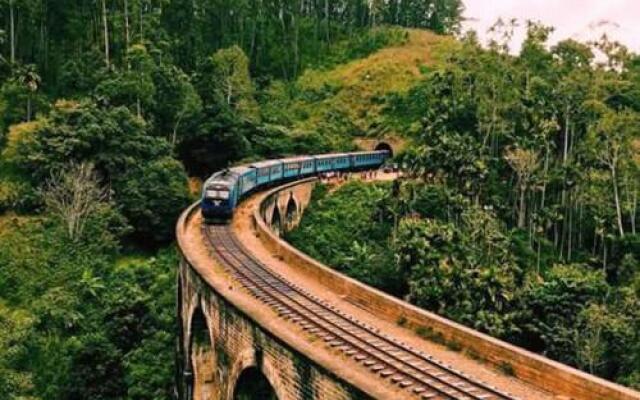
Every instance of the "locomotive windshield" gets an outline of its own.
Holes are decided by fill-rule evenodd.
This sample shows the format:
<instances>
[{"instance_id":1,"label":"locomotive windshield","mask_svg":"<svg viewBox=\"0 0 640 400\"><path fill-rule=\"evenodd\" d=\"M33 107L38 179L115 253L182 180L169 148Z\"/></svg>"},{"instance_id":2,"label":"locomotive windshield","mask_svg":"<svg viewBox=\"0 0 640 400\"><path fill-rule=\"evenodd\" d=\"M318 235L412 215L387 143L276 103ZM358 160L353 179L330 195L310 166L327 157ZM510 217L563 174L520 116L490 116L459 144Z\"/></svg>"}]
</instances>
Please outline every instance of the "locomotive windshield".
<instances>
[{"instance_id":1,"label":"locomotive windshield","mask_svg":"<svg viewBox=\"0 0 640 400\"><path fill-rule=\"evenodd\" d=\"M216 199L227 200L229 197L229 192L227 188L222 186L217 186L219 187L211 187L206 190L205 197L209 199Z\"/></svg>"},{"instance_id":2,"label":"locomotive windshield","mask_svg":"<svg viewBox=\"0 0 640 400\"><path fill-rule=\"evenodd\" d=\"M207 198L214 199L221 199L225 200L229 198L229 192L226 190L207 190L206 195Z\"/></svg>"}]
</instances>

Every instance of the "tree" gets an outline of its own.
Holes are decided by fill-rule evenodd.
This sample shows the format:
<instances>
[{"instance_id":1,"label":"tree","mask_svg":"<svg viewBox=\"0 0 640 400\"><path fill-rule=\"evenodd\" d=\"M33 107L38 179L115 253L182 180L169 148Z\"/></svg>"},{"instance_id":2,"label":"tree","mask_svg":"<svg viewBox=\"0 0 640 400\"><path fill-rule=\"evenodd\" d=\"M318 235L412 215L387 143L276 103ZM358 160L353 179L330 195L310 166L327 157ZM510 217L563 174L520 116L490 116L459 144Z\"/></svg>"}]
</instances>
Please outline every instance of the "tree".
<instances>
[{"instance_id":1,"label":"tree","mask_svg":"<svg viewBox=\"0 0 640 400\"><path fill-rule=\"evenodd\" d=\"M516 173L518 177L518 182L520 201L519 200L517 226L522 229L525 227L527 210L526 205L526 199L527 191L531 183L531 179L534 173L539 168L539 157L537 153L530 150L518 148L512 148L506 150L504 157L509 164Z\"/></svg>"},{"instance_id":2,"label":"tree","mask_svg":"<svg viewBox=\"0 0 640 400\"><path fill-rule=\"evenodd\" d=\"M32 332L33 326L35 322L33 316L26 311L18 309L14 310L9 307L0 298L0 346L3 350L0 354L0 398L11 400L18 400L31 397L34 393L33 380L32 374L18 367L20 363L20 359L26 356L27 352L25 344L27 338Z\"/></svg>"},{"instance_id":3,"label":"tree","mask_svg":"<svg viewBox=\"0 0 640 400\"><path fill-rule=\"evenodd\" d=\"M620 192L620 180L621 169L624 169L632 159L632 155L630 152L632 139L637 138L640 134L638 127L639 119L635 113L628 111L617 112L611 111L607 111L590 130L589 135L589 139L594 153L594 157L608 170L613 191L613 195L616 214L616 220L619 236L624 238L625 230L623 220Z\"/></svg>"},{"instance_id":4,"label":"tree","mask_svg":"<svg viewBox=\"0 0 640 400\"><path fill-rule=\"evenodd\" d=\"M153 60L147 52L146 48L141 45L135 45L127 50L127 57L128 67L121 71L112 69L106 79L99 83L95 90L97 94L105 100L111 105L118 106L125 106L135 110L137 116L141 119L143 112L143 108L152 108L154 101L154 97L156 90L153 80L152 75L156 67Z\"/></svg>"},{"instance_id":5,"label":"tree","mask_svg":"<svg viewBox=\"0 0 640 400\"><path fill-rule=\"evenodd\" d=\"M129 169L121 178L115 186L115 196L122 207L124 214L134 227L138 235L142 239L162 243L172 240L176 220L180 213L188 204L189 199L187 177L183 167L179 162L170 158L163 158Z\"/></svg>"},{"instance_id":6,"label":"tree","mask_svg":"<svg viewBox=\"0 0 640 400\"><path fill-rule=\"evenodd\" d=\"M25 65L27 66L14 67L11 77L3 84L0 92L3 100L0 106L4 106L4 121L7 126L11 124L24 121L29 122L32 118L36 111L45 110L46 106L43 100L37 93L40 88L41 82L41 78L37 72L34 65Z\"/></svg>"},{"instance_id":7,"label":"tree","mask_svg":"<svg viewBox=\"0 0 640 400\"><path fill-rule=\"evenodd\" d=\"M70 239L74 240L82 236L87 219L98 210L100 203L106 200L109 193L105 188L100 187L98 177L92 165L87 163L77 164L70 163L64 170L52 172L51 177L45 183L42 196L49 211L65 223L67 233Z\"/></svg>"},{"instance_id":8,"label":"tree","mask_svg":"<svg viewBox=\"0 0 640 400\"><path fill-rule=\"evenodd\" d=\"M12 160L32 175L36 181L41 181L50 177L50 171L62 170L70 162L91 162L107 185L121 176L123 171L127 171L144 163L170 154L170 147L165 139L153 137L147 134L147 127L143 121L135 117L126 107L99 107L94 103L85 100L80 102L59 100L49 115L38 119L35 129L26 133L13 144Z\"/></svg>"},{"instance_id":9,"label":"tree","mask_svg":"<svg viewBox=\"0 0 640 400\"><path fill-rule=\"evenodd\" d=\"M208 59L200 75L200 88L204 100L214 100L217 104L224 105L236 111L243 117L250 117L255 115L257 105L254 98L254 89L249 72L249 60L239 46L233 46L218 51Z\"/></svg>"},{"instance_id":10,"label":"tree","mask_svg":"<svg viewBox=\"0 0 640 400\"><path fill-rule=\"evenodd\" d=\"M557 360L575 365L577 353L575 345L578 326L578 320L581 312L593 304L601 304L610 288L606 282L604 274L600 271L594 271L582 265L572 264L570 265L555 265L545 274L542 281L530 283L522 297L523 307L526 311L522 315L521 327L523 331L518 341L534 351L542 351ZM595 339L587 334L580 340L590 340Z\"/></svg>"},{"instance_id":11,"label":"tree","mask_svg":"<svg viewBox=\"0 0 640 400\"><path fill-rule=\"evenodd\" d=\"M575 344L577 355L577 361L579 368L587 370L590 374L595 374L602 366L604 362L604 358L607 348L603 331L606 324L611 321L606 321L606 311L603 306L596 305L592 305L581 313L581 319L583 319L584 327L575 331Z\"/></svg>"},{"instance_id":12,"label":"tree","mask_svg":"<svg viewBox=\"0 0 640 400\"><path fill-rule=\"evenodd\" d=\"M508 335L517 329L514 323L515 302L522 277L521 273L508 249L509 241L498 222L487 212L472 207L464 212L460 227L432 219L421 220L408 218L402 221L394 245L400 271L409 285L408 299L414 304L445 315L456 320L500 337Z\"/></svg>"},{"instance_id":13,"label":"tree","mask_svg":"<svg viewBox=\"0 0 640 400\"><path fill-rule=\"evenodd\" d=\"M157 90L156 106L154 112L157 119L157 125L156 129L162 134L170 134L171 139L171 143L175 148L179 137L178 133L183 124L191 122L190 119L195 119L202 110L202 101L187 75L181 70L174 66L164 65L160 65L154 73L153 79Z\"/></svg>"}]
</instances>

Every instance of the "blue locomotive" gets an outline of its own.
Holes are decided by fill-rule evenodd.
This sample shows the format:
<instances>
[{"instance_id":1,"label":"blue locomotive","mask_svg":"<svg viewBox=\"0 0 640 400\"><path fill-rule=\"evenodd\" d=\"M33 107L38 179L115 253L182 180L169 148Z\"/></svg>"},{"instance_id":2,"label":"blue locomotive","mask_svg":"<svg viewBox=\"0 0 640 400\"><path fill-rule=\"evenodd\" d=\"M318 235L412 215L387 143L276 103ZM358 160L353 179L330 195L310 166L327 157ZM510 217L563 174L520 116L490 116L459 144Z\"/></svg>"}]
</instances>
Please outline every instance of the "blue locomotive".
<instances>
[{"instance_id":1,"label":"blue locomotive","mask_svg":"<svg viewBox=\"0 0 640 400\"><path fill-rule=\"evenodd\" d=\"M205 220L209 221L229 219L238 203L248 194L257 189L322 173L338 171L352 171L379 168L389 156L388 150L365 152L336 153L312 156L307 156L263 161L227 169L214 173L203 185L201 201L201 210Z\"/></svg>"}]
</instances>

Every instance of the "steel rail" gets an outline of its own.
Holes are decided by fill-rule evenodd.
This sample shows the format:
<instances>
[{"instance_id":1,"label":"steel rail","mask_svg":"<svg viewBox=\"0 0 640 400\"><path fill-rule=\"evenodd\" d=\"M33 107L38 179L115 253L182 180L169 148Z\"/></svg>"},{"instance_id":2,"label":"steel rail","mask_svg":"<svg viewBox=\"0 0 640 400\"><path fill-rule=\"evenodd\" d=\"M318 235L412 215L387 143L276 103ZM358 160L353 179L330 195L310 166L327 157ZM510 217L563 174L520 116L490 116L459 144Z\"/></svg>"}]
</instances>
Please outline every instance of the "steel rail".
<instances>
[{"instance_id":1,"label":"steel rail","mask_svg":"<svg viewBox=\"0 0 640 400\"><path fill-rule=\"evenodd\" d=\"M517 398L476 380L400 342L357 320L287 280L266 266L249 253L227 225L212 225L205 228L205 234L214 250L216 258L232 270L235 276L252 295L276 310L280 316L301 326L305 330L321 338L332 347L342 351L384 379L390 378L392 382L415 393L424 399L487 400L513 400Z\"/></svg>"}]
</instances>

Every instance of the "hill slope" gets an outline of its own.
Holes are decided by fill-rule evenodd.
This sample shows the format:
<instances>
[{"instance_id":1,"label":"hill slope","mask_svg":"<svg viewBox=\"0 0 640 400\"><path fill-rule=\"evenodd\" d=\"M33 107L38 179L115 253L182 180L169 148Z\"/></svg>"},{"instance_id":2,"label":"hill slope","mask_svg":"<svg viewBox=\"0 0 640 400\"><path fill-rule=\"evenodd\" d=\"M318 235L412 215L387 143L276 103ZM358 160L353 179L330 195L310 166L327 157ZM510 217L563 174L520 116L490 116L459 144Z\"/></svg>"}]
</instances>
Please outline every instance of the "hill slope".
<instances>
[{"instance_id":1,"label":"hill slope","mask_svg":"<svg viewBox=\"0 0 640 400\"><path fill-rule=\"evenodd\" d=\"M352 61L329 70L308 70L294 83L289 86L279 83L273 85L267 92L266 101L263 101L267 117L277 116L274 121L291 127L295 133L300 134L316 131L334 136L378 136L398 133L386 128L380 117L386 102L386 97L394 93L402 93L407 91L419 81L423 71L427 68L434 68L443 63L444 49L455 42L453 38L434 34L428 31L415 29L403 29L399 41L364 58Z\"/></svg>"}]
</instances>

